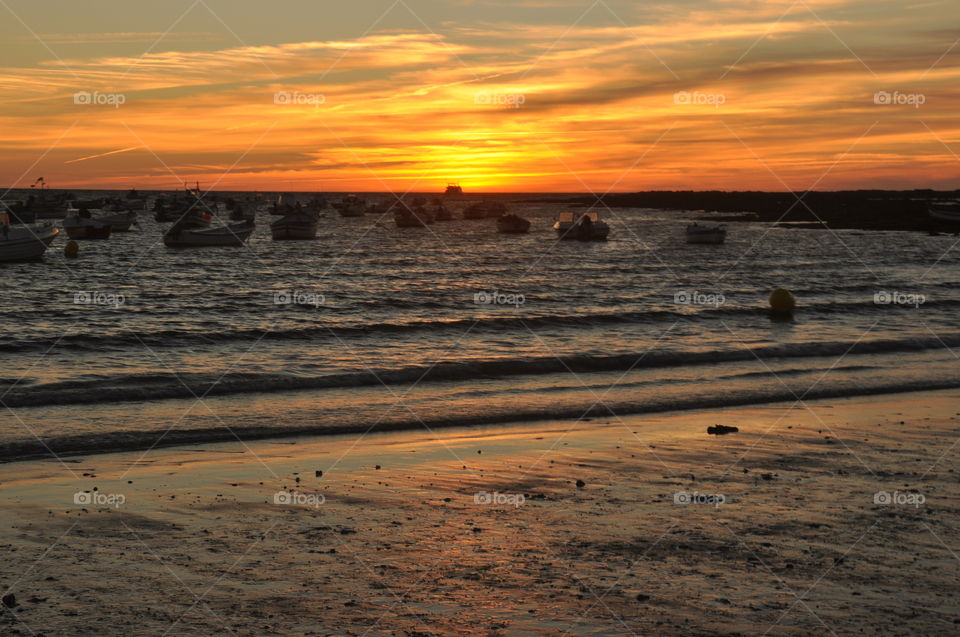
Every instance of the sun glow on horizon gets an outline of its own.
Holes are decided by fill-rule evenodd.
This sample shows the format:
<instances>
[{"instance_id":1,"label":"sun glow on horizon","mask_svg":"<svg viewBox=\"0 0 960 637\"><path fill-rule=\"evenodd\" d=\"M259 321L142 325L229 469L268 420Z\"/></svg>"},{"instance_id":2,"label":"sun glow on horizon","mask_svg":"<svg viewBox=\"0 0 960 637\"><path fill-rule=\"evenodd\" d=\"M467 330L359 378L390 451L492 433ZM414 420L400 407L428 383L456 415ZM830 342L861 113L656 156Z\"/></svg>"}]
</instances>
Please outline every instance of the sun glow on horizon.
<instances>
[{"instance_id":1,"label":"sun glow on horizon","mask_svg":"<svg viewBox=\"0 0 960 637\"><path fill-rule=\"evenodd\" d=\"M44 26L48 18L21 1L12 7L28 17L40 42L19 24L5 23L0 33L28 50L0 69L2 141L0 181L20 187L38 170L59 187L160 188L197 180L226 189L267 190L332 188L354 191L433 190L458 181L471 191L627 191L649 189L826 189L868 187L956 187L959 124L954 117L960 48L949 48L955 36L937 31L939 17L933 7L895 15L874 3L839 0L810 2L811 11L749 0L664 5L658 17L631 3L617 1L565 23L568 5L548 0L515 16L480 2L461 7L452 22L446 2L418 3L418 21L391 12L374 24L374 9L355 9L359 23L367 16L374 28L295 42L253 23L260 10L252 3L217 4L218 21L191 12L166 36L156 28L137 38L136 8L117 9L113 24L98 41L92 23L74 36ZM246 25L233 34L223 24Z\"/></svg>"}]
</instances>

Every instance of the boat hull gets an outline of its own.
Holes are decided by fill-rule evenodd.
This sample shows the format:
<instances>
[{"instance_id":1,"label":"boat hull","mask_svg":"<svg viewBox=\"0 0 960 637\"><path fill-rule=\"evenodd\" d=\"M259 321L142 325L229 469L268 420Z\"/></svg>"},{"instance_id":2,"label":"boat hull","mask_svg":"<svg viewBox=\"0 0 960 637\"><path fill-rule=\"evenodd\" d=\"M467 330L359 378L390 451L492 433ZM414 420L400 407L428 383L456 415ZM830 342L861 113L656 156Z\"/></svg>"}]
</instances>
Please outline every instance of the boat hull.
<instances>
[{"instance_id":1,"label":"boat hull","mask_svg":"<svg viewBox=\"0 0 960 637\"><path fill-rule=\"evenodd\" d=\"M497 228L499 233L506 234L524 234L528 232L531 226L531 221L518 217L500 217L497 222Z\"/></svg>"},{"instance_id":2,"label":"boat hull","mask_svg":"<svg viewBox=\"0 0 960 637\"><path fill-rule=\"evenodd\" d=\"M6 234L0 229L0 262L24 262L41 260L45 252L56 237L60 234L60 230L51 225L47 224L42 226L29 228L22 227L12 228Z\"/></svg>"},{"instance_id":3,"label":"boat hull","mask_svg":"<svg viewBox=\"0 0 960 637\"><path fill-rule=\"evenodd\" d=\"M960 205L942 204L931 204L927 212L931 218L937 221L948 224L960 224Z\"/></svg>"},{"instance_id":4,"label":"boat hull","mask_svg":"<svg viewBox=\"0 0 960 637\"><path fill-rule=\"evenodd\" d=\"M294 221L281 220L271 224L271 232L273 240L277 241L286 240L312 240L316 239L318 225L316 222Z\"/></svg>"},{"instance_id":5,"label":"boat hull","mask_svg":"<svg viewBox=\"0 0 960 637\"><path fill-rule=\"evenodd\" d=\"M136 213L124 213L122 214L114 214L96 218L96 221L108 224L111 228L112 232L129 232L132 226L136 221Z\"/></svg>"},{"instance_id":6,"label":"boat hull","mask_svg":"<svg viewBox=\"0 0 960 637\"><path fill-rule=\"evenodd\" d=\"M559 239L564 240L595 241L603 241L608 238L610 230L607 224L600 222L592 224L588 231L576 223L565 223L557 222L554 227Z\"/></svg>"},{"instance_id":7,"label":"boat hull","mask_svg":"<svg viewBox=\"0 0 960 637\"><path fill-rule=\"evenodd\" d=\"M198 230L190 229L185 229L178 232L169 231L163 236L164 244L169 247L238 247L243 245L249 238L253 231L253 227L246 224L236 224L228 227Z\"/></svg>"}]
</instances>

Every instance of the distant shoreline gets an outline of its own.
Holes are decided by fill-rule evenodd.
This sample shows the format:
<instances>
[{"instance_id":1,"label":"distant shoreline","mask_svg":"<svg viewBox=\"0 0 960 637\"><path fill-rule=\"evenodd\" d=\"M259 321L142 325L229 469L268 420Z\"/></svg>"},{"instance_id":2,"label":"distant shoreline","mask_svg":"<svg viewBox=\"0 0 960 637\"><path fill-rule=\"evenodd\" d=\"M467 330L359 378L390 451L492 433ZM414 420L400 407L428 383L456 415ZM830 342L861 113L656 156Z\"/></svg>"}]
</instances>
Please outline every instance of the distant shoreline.
<instances>
[{"instance_id":1,"label":"distant shoreline","mask_svg":"<svg viewBox=\"0 0 960 637\"><path fill-rule=\"evenodd\" d=\"M504 197L522 198L534 203L565 203L575 207L612 208L641 208L703 212L705 221L733 223L738 222L758 222L784 224L788 228L934 232L954 233L960 229L932 220L927 213L930 202L960 199L960 190L945 190L916 189L912 190L864 190L812 191L806 194L782 191L647 191L598 195L583 193L492 192L456 194L458 200ZM297 195L313 194L340 195L348 192L277 190L279 191L225 190L210 191L213 196L258 194L266 198L282 194ZM126 193L129 189L78 189L49 189L50 193L76 192ZM35 192L27 188L10 189L6 192L18 196ZM178 192L178 189L164 190L145 189L138 192L145 194ZM442 197L440 192L412 192L407 195ZM391 193L352 191L362 195L387 195Z\"/></svg>"},{"instance_id":2,"label":"distant shoreline","mask_svg":"<svg viewBox=\"0 0 960 637\"><path fill-rule=\"evenodd\" d=\"M647 208L689 210L716 214L704 218L709 221L782 223L787 227L821 228L859 230L939 232L955 232L960 228L944 226L929 217L928 210L930 202L960 198L960 191L909 190L904 191L858 190L854 191L816 191L808 193L770 192L672 191L647 192L631 194L613 194L602 196L602 205L611 208ZM597 199L583 197L570 202L583 206L594 206Z\"/></svg>"}]
</instances>

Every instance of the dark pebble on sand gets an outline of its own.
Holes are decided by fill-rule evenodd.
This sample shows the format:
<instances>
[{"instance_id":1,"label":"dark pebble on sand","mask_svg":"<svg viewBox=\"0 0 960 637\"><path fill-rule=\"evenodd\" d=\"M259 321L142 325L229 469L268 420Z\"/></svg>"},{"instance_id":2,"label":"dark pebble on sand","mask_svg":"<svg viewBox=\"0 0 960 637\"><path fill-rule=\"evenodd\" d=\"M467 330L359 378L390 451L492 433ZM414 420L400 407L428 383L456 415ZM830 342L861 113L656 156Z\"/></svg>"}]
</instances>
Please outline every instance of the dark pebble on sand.
<instances>
[{"instance_id":1,"label":"dark pebble on sand","mask_svg":"<svg viewBox=\"0 0 960 637\"><path fill-rule=\"evenodd\" d=\"M739 428L734 426L718 425L713 426L708 426L707 433L711 435L722 435L739 432Z\"/></svg>"},{"instance_id":2,"label":"dark pebble on sand","mask_svg":"<svg viewBox=\"0 0 960 637\"><path fill-rule=\"evenodd\" d=\"M316 470L315 473L315 477L319 477L318 478L323 476L323 471L321 470Z\"/></svg>"},{"instance_id":3,"label":"dark pebble on sand","mask_svg":"<svg viewBox=\"0 0 960 637\"><path fill-rule=\"evenodd\" d=\"M5 595L0 600L2 602L3 606L7 608L16 608L17 604L15 595L13 593L9 593Z\"/></svg>"},{"instance_id":4,"label":"dark pebble on sand","mask_svg":"<svg viewBox=\"0 0 960 637\"><path fill-rule=\"evenodd\" d=\"M640 602L644 602L649 600L650 599L650 595L640 593L636 595L636 600Z\"/></svg>"},{"instance_id":5,"label":"dark pebble on sand","mask_svg":"<svg viewBox=\"0 0 960 637\"><path fill-rule=\"evenodd\" d=\"M582 480L578 479L576 482L576 486L579 488L582 488L586 486L586 483Z\"/></svg>"}]
</instances>

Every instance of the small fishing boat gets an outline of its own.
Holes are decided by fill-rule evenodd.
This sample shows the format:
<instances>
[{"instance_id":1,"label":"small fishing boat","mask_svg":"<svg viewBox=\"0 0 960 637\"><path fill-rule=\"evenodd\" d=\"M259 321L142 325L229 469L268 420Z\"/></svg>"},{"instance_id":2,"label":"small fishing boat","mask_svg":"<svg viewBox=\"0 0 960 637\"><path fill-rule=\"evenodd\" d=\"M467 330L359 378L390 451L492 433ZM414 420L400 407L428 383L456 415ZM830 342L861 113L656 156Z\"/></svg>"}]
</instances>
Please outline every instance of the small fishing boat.
<instances>
[{"instance_id":1,"label":"small fishing boat","mask_svg":"<svg viewBox=\"0 0 960 637\"><path fill-rule=\"evenodd\" d=\"M327 209L327 202L325 198L320 194L315 195L307 202L306 207L313 210L317 211L321 211Z\"/></svg>"},{"instance_id":2,"label":"small fishing boat","mask_svg":"<svg viewBox=\"0 0 960 637\"><path fill-rule=\"evenodd\" d=\"M171 247L202 247L241 246L248 240L254 229L254 224L247 222L240 222L218 227L199 229L187 228L177 223L164 234L163 239L166 246Z\"/></svg>"},{"instance_id":3,"label":"small fishing boat","mask_svg":"<svg viewBox=\"0 0 960 637\"><path fill-rule=\"evenodd\" d=\"M462 213L463 219L468 220L486 219L486 209L482 202L465 207Z\"/></svg>"},{"instance_id":4,"label":"small fishing boat","mask_svg":"<svg viewBox=\"0 0 960 637\"><path fill-rule=\"evenodd\" d=\"M271 224L271 231L273 240L315 240L318 227L318 216L316 212L305 210L304 211L284 216Z\"/></svg>"},{"instance_id":5,"label":"small fishing boat","mask_svg":"<svg viewBox=\"0 0 960 637\"><path fill-rule=\"evenodd\" d=\"M27 220L52 219L63 219L67 214L67 200L74 198L70 193L50 194L49 186L41 176L29 187L36 190L30 194L23 204L14 210L15 216L23 222Z\"/></svg>"},{"instance_id":6,"label":"small fishing boat","mask_svg":"<svg viewBox=\"0 0 960 637\"><path fill-rule=\"evenodd\" d=\"M417 207L412 209L405 204L398 203L393 206L394 219L397 226L403 228L425 227L434 222L434 218L422 207Z\"/></svg>"},{"instance_id":7,"label":"small fishing boat","mask_svg":"<svg viewBox=\"0 0 960 637\"><path fill-rule=\"evenodd\" d=\"M696 223L686 226L686 242L689 244L709 244L716 245L723 244L725 240L727 232L724 226L720 225L716 226L703 226Z\"/></svg>"},{"instance_id":8,"label":"small fishing boat","mask_svg":"<svg viewBox=\"0 0 960 637\"><path fill-rule=\"evenodd\" d=\"M170 222L179 223L183 222L187 227L194 228L209 228L213 220L213 215L209 212L201 207L199 203L195 203L173 208L163 207L155 211L154 217L157 222Z\"/></svg>"},{"instance_id":9,"label":"small fishing boat","mask_svg":"<svg viewBox=\"0 0 960 637\"><path fill-rule=\"evenodd\" d=\"M198 186L194 189L186 189L181 196L174 196L169 200L165 198L157 198L154 202L154 217L157 222L172 222L178 224L183 220L188 227L204 228L209 227L213 220L213 211L218 210L219 205L215 203L209 204L203 200L204 195Z\"/></svg>"},{"instance_id":10,"label":"small fishing boat","mask_svg":"<svg viewBox=\"0 0 960 637\"><path fill-rule=\"evenodd\" d=\"M71 211L70 215L63 220L63 227L70 239L81 240L102 240L109 239L112 233L112 227L110 223L98 219L94 219L88 210L83 209L78 211Z\"/></svg>"},{"instance_id":11,"label":"small fishing boat","mask_svg":"<svg viewBox=\"0 0 960 637\"><path fill-rule=\"evenodd\" d=\"M229 214L229 219L232 221L255 221L256 215L256 210L253 208L247 209L235 202L232 207L228 206Z\"/></svg>"},{"instance_id":12,"label":"small fishing boat","mask_svg":"<svg viewBox=\"0 0 960 637\"><path fill-rule=\"evenodd\" d=\"M531 225L530 221L515 214L510 214L499 217L496 221L498 233L511 234L523 234L528 232Z\"/></svg>"},{"instance_id":13,"label":"small fishing boat","mask_svg":"<svg viewBox=\"0 0 960 637\"><path fill-rule=\"evenodd\" d=\"M556 231L560 239L585 241L606 240L610 231L609 226L602 220L597 212L590 211L585 213L562 212L558 215L558 219L553 227Z\"/></svg>"},{"instance_id":14,"label":"small fishing boat","mask_svg":"<svg viewBox=\"0 0 960 637\"><path fill-rule=\"evenodd\" d=\"M134 188L127 192L125 205L126 204L130 210L137 209L145 209L147 204L147 199Z\"/></svg>"},{"instance_id":15,"label":"small fishing boat","mask_svg":"<svg viewBox=\"0 0 960 637\"><path fill-rule=\"evenodd\" d=\"M436 221L449 221L453 220L453 213L445 207L440 202L436 202L435 207L431 214L432 214Z\"/></svg>"},{"instance_id":16,"label":"small fishing boat","mask_svg":"<svg viewBox=\"0 0 960 637\"><path fill-rule=\"evenodd\" d=\"M95 220L110 225L112 232L129 232L131 228L137 221L137 217L136 213L132 211L116 213L96 217Z\"/></svg>"},{"instance_id":17,"label":"small fishing boat","mask_svg":"<svg viewBox=\"0 0 960 637\"><path fill-rule=\"evenodd\" d=\"M928 209L928 213L931 218L937 221L952 224L960 224L960 202L956 201L944 201L940 202L930 202Z\"/></svg>"},{"instance_id":18,"label":"small fishing boat","mask_svg":"<svg viewBox=\"0 0 960 637\"><path fill-rule=\"evenodd\" d=\"M48 247L61 231L51 223L43 223L31 225L0 227L0 262L34 261L41 259Z\"/></svg>"},{"instance_id":19,"label":"small fishing boat","mask_svg":"<svg viewBox=\"0 0 960 637\"><path fill-rule=\"evenodd\" d=\"M367 203L355 195L349 195L340 202L333 205L337 208L341 216L346 217L360 217L364 215L367 209Z\"/></svg>"}]
</instances>

